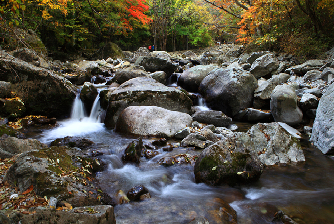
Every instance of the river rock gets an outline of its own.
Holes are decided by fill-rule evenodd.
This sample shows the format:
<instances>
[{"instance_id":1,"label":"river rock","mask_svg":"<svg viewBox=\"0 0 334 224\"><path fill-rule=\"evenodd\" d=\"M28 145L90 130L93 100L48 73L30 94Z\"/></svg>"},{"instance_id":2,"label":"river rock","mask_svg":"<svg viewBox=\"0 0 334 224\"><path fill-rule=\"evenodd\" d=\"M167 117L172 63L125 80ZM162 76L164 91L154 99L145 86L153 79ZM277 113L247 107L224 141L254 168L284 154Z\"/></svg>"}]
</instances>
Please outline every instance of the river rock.
<instances>
[{"instance_id":1,"label":"river rock","mask_svg":"<svg viewBox=\"0 0 334 224\"><path fill-rule=\"evenodd\" d=\"M328 82L328 83L332 81L334 77L334 68L330 67L327 67L322 71L321 78L322 79L327 82Z\"/></svg>"},{"instance_id":2,"label":"river rock","mask_svg":"<svg viewBox=\"0 0 334 224\"><path fill-rule=\"evenodd\" d=\"M269 79L265 81L260 82L260 80L259 79L259 84L257 89L255 89L254 94L254 108L259 109L269 109L270 105L270 100L272 92L278 84L279 85L285 83L290 77L291 76L285 73L281 73L278 75L274 75Z\"/></svg>"},{"instance_id":3,"label":"river rock","mask_svg":"<svg viewBox=\"0 0 334 224\"><path fill-rule=\"evenodd\" d=\"M298 124L302 121L303 115L302 111L299 108L297 104L297 96L294 90L291 86L287 85L278 85L274 90L271 96L270 106L271 112L276 122L282 122L286 123L290 125L294 125Z\"/></svg>"},{"instance_id":4,"label":"river rock","mask_svg":"<svg viewBox=\"0 0 334 224\"><path fill-rule=\"evenodd\" d=\"M87 149L93 145L95 143L88 139L84 138L69 136L68 136L64 138L58 138L51 142L51 146L62 146L75 147L79 148L83 150Z\"/></svg>"},{"instance_id":5,"label":"river rock","mask_svg":"<svg viewBox=\"0 0 334 224\"><path fill-rule=\"evenodd\" d=\"M176 71L177 67L176 65L175 65L171 62L167 60L155 57L149 57L141 56L136 60L135 65L139 65L144 67L146 71L153 72L159 71L163 71L169 76L173 74Z\"/></svg>"},{"instance_id":6,"label":"river rock","mask_svg":"<svg viewBox=\"0 0 334 224\"><path fill-rule=\"evenodd\" d=\"M181 141L181 146L185 147L189 147L193 146L197 148L203 149L212 144L212 142L207 140L204 136L198 133L191 133L185 138Z\"/></svg>"},{"instance_id":7,"label":"river rock","mask_svg":"<svg viewBox=\"0 0 334 224\"><path fill-rule=\"evenodd\" d=\"M116 224L116 221L113 206L107 205L95 205L97 206L76 207L72 209L67 211L63 210L47 209L34 209L28 214L24 214L20 212L13 212L9 214L9 223L34 224L58 223L77 224L75 223L86 224Z\"/></svg>"},{"instance_id":8,"label":"river rock","mask_svg":"<svg viewBox=\"0 0 334 224\"><path fill-rule=\"evenodd\" d=\"M26 111L26 108L24 103L20 98L16 97L17 98L8 98L1 100L0 104L2 104L0 108L0 110L1 116L6 117L10 120L12 121L16 119L24 116Z\"/></svg>"},{"instance_id":9,"label":"river rock","mask_svg":"<svg viewBox=\"0 0 334 224\"><path fill-rule=\"evenodd\" d=\"M257 81L253 75L247 71L243 70L237 64L233 64L227 68L223 68L215 70L203 79L200 85L199 90L204 97L208 106L214 110L218 110L221 111L228 116L234 117L239 111L252 106L254 90L257 88Z\"/></svg>"},{"instance_id":10,"label":"river rock","mask_svg":"<svg viewBox=\"0 0 334 224\"><path fill-rule=\"evenodd\" d=\"M14 157L12 156L29 151L41 149L47 147L46 145L42 143L35 139L19 139L15 137L7 137L9 138L2 139L0 142L0 157L1 159Z\"/></svg>"},{"instance_id":11,"label":"river rock","mask_svg":"<svg viewBox=\"0 0 334 224\"><path fill-rule=\"evenodd\" d=\"M253 64L254 61L264 55L270 53L269 51L261 51L259 52L254 52L250 54L252 55L249 55L249 57L244 62L251 64Z\"/></svg>"},{"instance_id":12,"label":"river rock","mask_svg":"<svg viewBox=\"0 0 334 224\"><path fill-rule=\"evenodd\" d=\"M285 73L292 75L296 74L297 75L301 76L305 75L307 71L308 71L316 69L318 70L326 63L322 60L309 60L304 63L303 64L294 66L289 68L285 70Z\"/></svg>"},{"instance_id":13,"label":"river rock","mask_svg":"<svg viewBox=\"0 0 334 224\"><path fill-rule=\"evenodd\" d=\"M131 163L140 163L140 158L142 154L142 151L146 149L145 148L143 145L142 139L140 138L137 140L135 140L130 143L129 144L125 150L123 155L122 157L122 161L126 163L130 162Z\"/></svg>"},{"instance_id":14,"label":"river rock","mask_svg":"<svg viewBox=\"0 0 334 224\"><path fill-rule=\"evenodd\" d=\"M109 105L105 103L101 104L101 106L108 106L105 108L107 111L105 121L106 126L110 127L114 127L119 115L126 107L131 106L155 106L164 108L168 110L177 111L185 113L189 113L191 109L192 102L190 98L182 91L172 87L168 87L162 84L151 78L142 77L138 77L130 80L124 83L115 89L111 89L107 94L103 96L106 98L101 101L108 101Z\"/></svg>"},{"instance_id":15,"label":"river rock","mask_svg":"<svg viewBox=\"0 0 334 224\"><path fill-rule=\"evenodd\" d=\"M304 82L312 82L317 80L321 78L322 74L322 72L318 70L309 70L311 71L307 71L305 75L303 77Z\"/></svg>"},{"instance_id":16,"label":"river rock","mask_svg":"<svg viewBox=\"0 0 334 224\"><path fill-rule=\"evenodd\" d=\"M149 192L147 188L142 185L137 185L139 186L136 186L132 188L127 192L127 196L130 201L140 201L141 196L145 194L149 194Z\"/></svg>"},{"instance_id":17,"label":"river rock","mask_svg":"<svg viewBox=\"0 0 334 224\"><path fill-rule=\"evenodd\" d=\"M313 126L311 140L317 148L321 150L325 154L334 154L334 118L333 120L334 114L334 103L333 99L334 95L334 84L331 84L321 98L317 109L316 116Z\"/></svg>"},{"instance_id":18,"label":"river rock","mask_svg":"<svg viewBox=\"0 0 334 224\"><path fill-rule=\"evenodd\" d=\"M12 187L17 187L20 192L24 192L26 190L32 185L35 193L40 196L54 197L61 201L64 200L72 205L73 207L91 205L96 205L102 203L97 199L98 195L98 191L92 190L91 186L92 182L80 175L75 175L75 173L83 172L87 175L98 169L99 164L94 160L86 158L75 156L72 158L66 147L52 147L23 153L17 156L14 163L7 172L4 178ZM68 175L61 175L65 173L73 174L77 178L69 178Z\"/></svg>"},{"instance_id":19,"label":"river rock","mask_svg":"<svg viewBox=\"0 0 334 224\"><path fill-rule=\"evenodd\" d=\"M256 78L257 78L271 74L274 71L279 67L279 63L277 59L273 54L269 53L270 54L266 54L258 58L253 62L251 66L250 71L254 76Z\"/></svg>"},{"instance_id":20,"label":"river rock","mask_svg":"<svg viewBox=\"0 0 334 224\"><path fill-rule=\"evenodd\" d=\"M126 57L130 62L135 63L138 58L142 56L150 56L150 52L151 53L147 48L148 47L140 47L138 50L133 53L129 53L125 52L126 53Z\"/></svg>"},{"instance_id":21,"label":"river rock","mask_svg":"<svg viewBox=\"0 0 334 224\"><path fill-rule=\"evenodd\" d=\"M233 186L239 184L243 184L253 182L259 179L263 171L264 167L260 161L253 157L244 149L237 147L236 141L225 139L214 144L204 149L197 160L195 164L194 172L195 174L195 179L197 183L202 182L212 185L222 185L227 184Z\"/></svg>"},{"instance_id":22,"label":"river rock","mask_svg":"<svg viewBox=\"0 0 334 224\"><path fill-rule=\"evenodd\" d=\"M194 51L189 50L185 52L183 52L181 56L183 57L181 58L186 58L195 60L197 57L196 53L192 52Z\"/></svg>"},{"instance_id":23,"label":"river rock","mask_svg":"<svg viewBox=\"0 0 334 224\"><path fill-rule=\"evenodd\" d=\"M13 56L27 62L39 67L48 68L50 67L46 60L42 57L40 56L34 51L30 49L26 48L23 48L10 52Z\"/></svg>"},{"instance_id":24,"label":"river rock","mask_svg":"<svg viewBox=\"0 0 334 224\"><path fill-rule=\"evenodd\" d=\"M143 70L139 68L134 67L131 67L123 69L118 69L116 72L114 77L113 80L119 84L121 84L133 78L140 77L146 77L147 75L147 73Z\"/></svg>"},{"instance_id":25,"label":"river rock","mask_svg":"<svg viewBox=\"0 0 334 224\"><path fill-rule=\"evenodd\" d=\"M198 111L194 114L192 116L193 120L202 123L208 124L212 124L215 126L222 127L226 127L230 125L232 121L232 118L229 117L224 114L220 111L210 110L207 110L203 111Z\"/></svg>"},{"instance_id":26,"label":"river rock","mask_svg":"<svg viewBox=\"0 0 334 224\"><path fill-rule=\"evenodd\" d=\"M166 156L162 157L159 161L159 164L165 166L180 165L187 164L194 165L197 158L197 156L196 155L184 154L180 154L178 155L170 156Z\"/></svg>"},{"instance_id":27,"label":"river rock","mask_svg":"<svg viewBox=\"0 0 334 224\"><path fill-rule=\"evenodd\" d=\"M12 92L15 92L16 96L22 99L26 108L26 114L32 114L45 115L51 117L59 117L69 115L72 104L75 97L75 88L68 80L48 70L34 66L18 59L12 59L0 58L0 80L12 83Z\"/></svg>"},{"instance_id":28,"label":"river rock","mask_svg":"<svg viewBox=\"0 0 334 224\"><path fill-rule=\"evenodd\" d=\"M163 71L158 71L156 72L155 72L149 75L152 78L161 83L165 85L167 84L167 78L168 78L167 74Z\"/></svg>"},{"instance_id":29,"label":"river rock","mask_svg":"<svg viewBox=\"0 0 334 224\"><path fill-rule=\"evenodd\" d=\"M149 54L153 57L154 57L162 59L169 61L171 61L171 56L165 51L153 51Z\"/></svg>"},{"instance_id":30,"label":"river rock","mask_svg":"<svg viewBox=\"0 0 334 224\"><path fill-rule=\"evenodd\" d=\"M172 137L180 130L186 127L191 125L192 119L190 115L176 111L171 111L160 107L152 106L130 106L123 110L118 119L116 126L116 131L132 134L138 135L151 136Z\"/></svg>"},{"instance_id":31,"label":"river rock","mask_svg":"<svg viewBox=\"0 0 334 224\"><path fill-rule=\"evenodd\" d=\"M239 112L234 118L234 119L239 121L254 122L269 122L273 120L273 118L270 112L271 111L265 111L257 109L251 108L247 108L247 109L240 111Z\"/></svg>"},{"instance_id":32,"label":"river rock","mask_svg":"<svg viewBox=\"0 0 334 224\"><path fill-rule=\"evenodd\" d=\"M301 109L304 111L306 111L310 109L317 109L318 103L319 102L317 97L314 95L309 93L305 93L300 100L299 104Z\"/></svg>"},{"instance_id":33,"label":"river rock","mask_svg":"<svg viewBox=\"0 0 334 224\"><path fill-rule=\"evenodd\" d=\"M188 91L193 92L198 92L198 88L203 79L213 70L218 68L218 66L214 65L198 65L188 69L181 74L178 80L178 85L179 85Z\"/></svg>"},{"instance_id":34,"label":"river rock","mask_svg":"<svg viewBox=\"0 0 334 224\"><path fill-rule=\"evenodd\" d=\"M99 94L97 89L93 84L89 82L85 82L81 90L80 94L80 98L84 104L85 110L86 112L90 112L92 108L94 102L96 98Z\"/></svg>"}]
</instances>

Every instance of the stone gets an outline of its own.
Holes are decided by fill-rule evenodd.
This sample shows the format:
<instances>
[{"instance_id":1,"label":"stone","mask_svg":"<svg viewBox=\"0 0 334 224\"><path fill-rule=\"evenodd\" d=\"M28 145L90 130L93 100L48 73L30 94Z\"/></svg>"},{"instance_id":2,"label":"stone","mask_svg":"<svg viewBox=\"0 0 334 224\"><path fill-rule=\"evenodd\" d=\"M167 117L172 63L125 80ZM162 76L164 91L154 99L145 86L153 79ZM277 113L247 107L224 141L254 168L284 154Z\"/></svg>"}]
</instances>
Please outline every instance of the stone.
<instances>
[{"instance_id":1,"label":"stone","mask_svg":"<svg viewBox=\"0 0 334 224\"><path fill-rule=\"evenodd\" d=\"M266 54L256 59L252 64L250 70L251 74L253 74L255 78L257 78L268 75L275 71L279 66L279 63L277 59L273 54L269 53L270 54Z\"/></svg>"},{"instance_id":2,"label":"stone","mask_svg":"<svg viewBox=\"0 0 334 224\"><path fill-rule=\"evenodd\" d=\"M127 192L127 196L130 201L140 201L141 196L145 194L149 193L148 189L141 185L137 185L139 186L136 186L132 188Z\"/></svg>"},{"instance_id":3,"label":"stone","mask_svg":"<svg viewBox=\"0 0 334 224\"><path fill-rule=\"evenodd\" d=\"M142 154L142 151L145 150L143 143L141 138L137 139L139 140L135 140L130 143L129 144L125 150L123 155L122 157L122 161L126 163L135 163L139 164L140 162L140 158Z\"/></svg>"},{"instance_id":4,"label":"stone","mask_svg":"<svg viewBox=\"0 0 334 224\"><path fill-rule=\"evenodd\" d=\"M191 132L191 129L188 127L185 128L177 132L174 136L176 139L183 139L187 137Z\"/></svg>"},{"instance_id":5,"label":"stone","mask_svg":"<svg viewBox=\"0 0 334 224\"><path fill-rule=\"evenodd\" d=\"M149 54L153 57L154 57L166 60L171 61L171 56L165 51L153 51Z\"/></svg>"},{"instance_id":6,"label":"stone","mask_svg":"<svg viewBox=\"0 0 334 224\"><path fill-rule=\"evenodd\" d=\"M62 146L75 147L79 148L83 150L85 150L91 147L91 146L95 143L89 140L89 139L77 137L68 136L64 138L59 138L51 142L51 146Z\"/></svg>"},{"instance_id":7,"label":"stone","mask_svg":"<svg viewBox=\"0 0 334 224\"><path fill-rule=\"evenodd\" d=\"M321 78L322 79L327 82L328 82L328 83L332 81L334 77L334 68L330 67L327 67L322 71Z\"/></svg>"},{"instance_id":8,"label":"stone","mask_svg":"<svg viewBox=\"0 0 334 224\"><path fill-rule=\"evenodd\" d=\"M152 106L130 106L123 110L118 119L116 126L116 131L130 134L148 136L173 137L177 132L186 127L191 125L192 119L190 115L176 111L171 111L160 107Z\"/></svg>"},{"instance_id":9,"label":"stone","mask_svg":"<svg viewBox=\"0 0 334 224\"><path fill-rule=\"evenodd\" d=\"M1 101L3 102L0 103L3 103L2 107L0 108L0 112L3 117L8 117L8 119L12 121L25 115L26 109L24 102L20 98L16 97L17 98L7 98Z\"/></svg>"},{"instance_id":10,"label":"stone","mask_svg":"<svg viewBox=\"0 0 334 224\"><path fill-rule=\"evenodd\" d=\"M143 77L137 77L139 78L134 78L124 83L117 88L110 89L108 93L103 95L101 98L101 105L106 111L105 123L107 127L114 127L120 114L126 107L131 106L155 106L164 108L168 110L177 111L185 113L190 113L192 102L192 100L182 91L172 87L168 87L162 84L151 78Z\"/></svg>"},{"instance_id":11,"label":"stone","mask_svg":"<svg viewBox=\"0 0 334 224\"><path fill-rule=\"evenodd\" d=\"M165 85L167 84L167 76L168 78L167 74L163 71L158 71L156 72L155 72L149 75L152 78L161 83Z\"/></svg>"},{"instance_id":12,"label":"stone","mask_svg":"<svg viewBox=\"0 0 334 224\"><path fill-rule=\"evenodd\" d=\"M113 79L113 81L117 82L118 84L122 84L127 81L133 78L140 77L146 77L147 75L147 74L144 70L134 67L128 67L130 68L120 69L117 70Z\"/></svg>"},{"instance_id":13,"label":"stone","mask_svg":"<svg viewBox=\"0 0 334 224\"><path fill-rule=\"evenodd\" d=\"M11 84L10 82L0 81L0 98L10 98L11 96Z\"/></svg>"},{"instance_id":14,"label":"stone","mask_svg":"<svg viewBox=\"0 0 334 224\"><path fill-rule=\"evenodd\" d=\"M249 55L249 56L246 60L245 62L250 64L254 64L252 63L258 58L259 58L264 55L270 53L269 51L262 51L258 52L254 52L250 54L252 55Z\"/></svg>"},{"instance_id":15,"label":"stone","mask_svg":"<svg viewBox=\"0 0 334 224\"><path fill-rule=\"evenodd\" d=\"M42 149L47 147L48 146L35 139L19 139L15 137L8 137L6 138L1 140L0 143L0 158L2 159L6 158L10 158L18 154L34 150Z\"/></svg>"},{"instance_id":16,"label":"stone","mask_svg":"<svg viewBox=\"0 0 334 224\"><path fill-rule=\"evenodd\" d=\"M80 98L82 101L84 105L85 109L86 112L90 112L92 108L94 102L96 98L99 94L98 90L97 89L93 84L89 82L85 82L81 90L80 94Z\"/></svg>"},{"instance_id":17,"label":"stone","mask_svg":"<svg viewBox=\"0 0 334 224\"><path fill-rule=\"evenodd\" d=\"M252 108L247 108L247 109L240 111L239 111L238 115L235 116L234 119L239 121L254 122L269 122L273 120L273 118L270 112L271 111L265 111Z\"/></svg>"},{"instance_id":18,"label":"stone","mask_svg":"<svg viewBox=\"0 0 334 224\"><path fill-rule=\"evenodd\" d=\"M167 60L155 57L149 57L141 56L136 60L135 65L139 65L144 67L146 71L153 72L160 71L164 71L168 76L168 77L174 73L178 67L171 62Z\"/></svg>"},{"instance_id":19,"label":"stone","mask_svg":"<svg viewBox=\"0 0 334 224\"><path fill-rule=\"evenodd\" d=\"M319 70L324 64L325 63L324 60L309 60L304 63L303 64L294 66L289 68L285 70L285 73L292 75L296 75L294 74L301 76L305 75L307 71L313 70L315 69Z\"/></svg>"},{"instance_id":20,"label":"stone","mask_svg":"<svg viewBox=\"0 0 334 224\"><path fill-rule=\"evenodd\" d=\"M322 151L323 154L334 154L334 118L333 120L334 114L334 103L333 99L334 95L334 84L331 84L320 99L318 107L316 112L316 116L313 125L311 140L318 149Z\"/></svg>"},{"instance_id":21,"label":"stone","mask_svg":"<svg viewBox=\"0 0 334 224\"><path fill-rule=\"evenodd\" d=\"M307 71L305 75L303 77L303 81L306 82L312 82L317 80L321 78L322 74L322 72L318 70L311 70Z\"/></svg>"},{"instance_id":22,"label":"stone","mask_svg":"<svg viewBox=\"0 0 334 224\"><path fill-rule=\"evenodd\" d=\"M211 110L208 110L204 111L198 111L194 114L192 116L193 120L202 123L209 124L213 124L214 126L225 127L226 127L231 124L232 120L233 119L229 117L224 114L220 111Z\"/></svg>"},{"instance_id":23,"label":"stone","mask_svg":"<svg viewBox=\"0 0 334 224\"><path fill-rule=\"evenodd\" d=\"M309 109L316 109L318 105L319 101L317 97L314 95L309 93L305 93L300 100L299 105L302 110L305 111Z\"/></svg>"},{"instance_id":24,"label":"stone","mask_svg":"<svg viewBox=\"0 0 334 224\"><path fill-rule=\"evenodd\" d=\"M270 106L271 112L273 117L276 122L282 122L286 123L290 125L295 125L301 123L303 117L303 113L302 112L299 108L297 104L297 96L293 88L288 85L280 85L276 86L271 96Z\"/></svg>"},{"instance_id":25,"label":"stone","mask_svg":"<svg viewBox=\"0 0 334 224\"><path fill-rule=\"evenodd\" d=\"M198 89L200 84L205 77L212 71L219 68L215 65L198 65L184 71L180 76L178 80L178 85L190 92L198 92Z\"/></svg>"},{"instance_id":26,"label":"stone","mask_svg":"<svg viewBox=\"0 0 334 224\"><path fill-rule=\"evenodd\" d=\"M207 104L211 109L221 111L226 115L232 117L236 115L239 111L252 106L253 100L254 91L257 87L257 81L253 75L247 71L243 70L237 64L233 64L228 67L215 70L215 71L204 78L200 85L199 90L201 94L205 99Z\"/></svg>"},{"instance_id":27,"label":"stone","mask_svg":"<svg viewBox=\"0 0 334 224\"><path fill-rule=\"evenodd\" d=\"M206 141L208 140L202 135L197 133L196 133L191 133L185 138L181 141L181 146L184 147L194 146L194 147L202 149L206 148L210 143Z\"/></svg>"}]
</instances>

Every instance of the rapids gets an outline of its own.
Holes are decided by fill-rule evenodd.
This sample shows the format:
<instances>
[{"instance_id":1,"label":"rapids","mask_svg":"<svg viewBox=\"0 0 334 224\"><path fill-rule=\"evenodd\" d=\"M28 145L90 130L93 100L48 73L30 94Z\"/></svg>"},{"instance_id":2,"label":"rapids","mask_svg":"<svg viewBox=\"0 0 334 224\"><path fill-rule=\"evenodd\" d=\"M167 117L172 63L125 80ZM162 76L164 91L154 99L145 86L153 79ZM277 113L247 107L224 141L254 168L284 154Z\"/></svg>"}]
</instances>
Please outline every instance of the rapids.
<instances>
[{"instance_id":1,"label":"rapids","mask_svg":"<svg viewBox=\"0 0 334 224\"><path fill-rule=\"evenodd\" d=\"M101 113L98 98L89 115L85 114L81 100L78 96L73 102L72 118L58 122L59 126L45 131L37 137L41 142L48 143L55 139L70 136L84 137L96 143L96 149L104 154L99 158L108 165L104 171L97 173L97 178L100 183L101 189L115 199L120 190L126 193L129 189L137 185L144 185L149 191L152 198L139 202L134 202L115 206L115 214L117 223L188 223L197 218L205 217L211 223L221 223L222 211L228 202L237 213L238 223L242 224L265 223L271 223L275 213L279 210L283 211L299 223L334 223L334 171L334 163L332 159L324 155L310 144L305 135L301 140L307 162L293 166L278 166L266 168L259 181L251 185L236 188L224 186L218 187L209 186L202 183L195 183L192 165L177 165L165 167L158 164L159 159L167 155L188 154L195 155L201 152L179 147L170 152L165 152L159 149L160 154L152 159L141 158L140 165L123 164L121 158L123 150L135 138L124 136L106 128L99 118ZM239 131L246 129L247 124L238 123ZM169 140L170 144L178 145L177 141ZM153 139L142 139L147 143Z\"/></svg>"}]
</instances>

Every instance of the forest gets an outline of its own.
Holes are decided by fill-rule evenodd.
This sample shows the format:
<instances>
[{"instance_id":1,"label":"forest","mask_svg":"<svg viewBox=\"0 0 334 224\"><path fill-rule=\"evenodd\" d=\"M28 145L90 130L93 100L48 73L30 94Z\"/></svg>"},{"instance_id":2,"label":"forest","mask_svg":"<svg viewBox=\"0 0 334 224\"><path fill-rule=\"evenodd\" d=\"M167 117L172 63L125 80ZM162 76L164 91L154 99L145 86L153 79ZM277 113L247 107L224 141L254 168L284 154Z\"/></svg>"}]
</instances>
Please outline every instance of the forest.
<instances>
[{"instance_id":1,"label":"forest","mask_svg":"<svg viewBox=\"0 0 334 224\"><path fill-rule=\"evenodd\" d=\"M219 43L230 43L243 44L250 50L269 50L295 54L297 56L305 59L315 57L333 47L334 21L334 0L145 0L25 0L1 0L0 13L0 44L2 49L11 50L17 45L25 41L13 32L17 29L33 30L40 37L50 53L54 55L58 52L69 54L75 52L83 55L97 50L110 41L120 46L122 50L136 50L142 46L155 45L155 50L176 51L205 47Z\"/></svg>"}]
</instances>

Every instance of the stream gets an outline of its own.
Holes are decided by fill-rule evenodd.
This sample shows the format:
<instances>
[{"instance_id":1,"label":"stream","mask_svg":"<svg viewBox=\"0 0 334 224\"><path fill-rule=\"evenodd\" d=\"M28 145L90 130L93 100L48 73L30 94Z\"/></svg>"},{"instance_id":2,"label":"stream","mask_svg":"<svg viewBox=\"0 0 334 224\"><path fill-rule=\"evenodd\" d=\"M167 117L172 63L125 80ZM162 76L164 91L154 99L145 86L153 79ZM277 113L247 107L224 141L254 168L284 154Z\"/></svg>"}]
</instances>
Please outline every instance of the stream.
<instances>
[{"instance_id":1,"label":"stream","mask_svg":"<svg viewBox=\"0 0 334 224\"><path fill-rule=\"evenodd\" d=\"M117 223L188 223L195 219L204 218L211 223L221 223L222 209L225 209L227 202L237 213L238 223L271 223L276 212L280 209L291 217L298 223L334 223L334 169L334 163L331 158L323 155L319 150L314 148L306 138L301 140L307 162L292 166L276 166L265 169L259 181L251 185L240 187L230 187L226 186L214 187L201 183L195 183L194 179L193 166L189 165L175 165L167 167L161 166L158 162L162 157L181 154L195 155L200 153L200 150L178 147L179 142L168 139L168 143L174 146L174 150L168 153L158 148L159 154L151 159L141 158L140 165L123 164L121 158L123 151L134 138L116 133L112 130L108 129L101 123L99 103L97 99L89 116L84 113L82 102L77 98L73 105L71 118L58 122L58 127L46 130L34 137L45 143L49 143L57 138L62 138L68 136L74 136L86 138L94 142L96 150L103 154L100 158L107 166L103 172L99 172L96 177L100 183L101 189L114 198L123 191L126 195L128 190L137 185L144 185L149 191L151 198L138 202L116 205L115 214ZM238 131L246 130L250 124L236 123L239 127ZM151 143L153 138L143 139L144 143Z\"/></svg>"}]
</instances>

